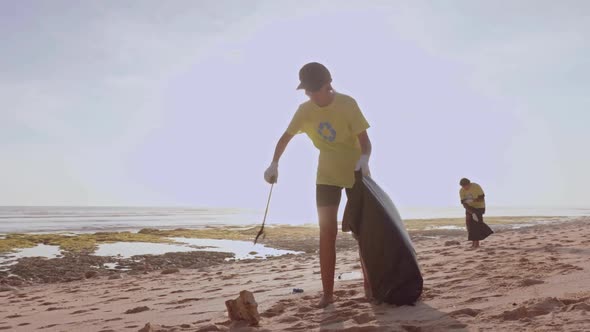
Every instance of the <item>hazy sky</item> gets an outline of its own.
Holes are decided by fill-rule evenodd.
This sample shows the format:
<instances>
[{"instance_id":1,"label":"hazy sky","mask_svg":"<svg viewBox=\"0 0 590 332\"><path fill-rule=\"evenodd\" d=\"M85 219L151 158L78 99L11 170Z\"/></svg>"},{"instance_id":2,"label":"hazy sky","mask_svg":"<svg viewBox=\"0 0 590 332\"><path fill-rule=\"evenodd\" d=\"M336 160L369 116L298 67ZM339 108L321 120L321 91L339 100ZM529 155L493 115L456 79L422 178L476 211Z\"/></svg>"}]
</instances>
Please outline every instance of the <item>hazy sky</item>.
<instances>
[{"instance_id":1,"label":"hazy sky","mask_svg":"<svg viewBox=\"0 0 590 332\"><path fill-rule=\"evenodd\" d=\"M542 206L587 206L590 201L590 155L588 151L590 115L590 2L586 1L218 1L18 1L0 1L0 154L0 205L178 205L264 208L268 187L261 176L271 159L275 144L305 94L295 90L299 66L310 61L321 61L332 71L335 89L355 97L372 126L368 131L373 143L372 174L399 206L457 206L459 178L466 176L484 186L489 205ZM271 208L284 214L314 213L314 187L317 152L302 134L294 139L281 160L279 181Z\"/></svg>"}]
</instances>

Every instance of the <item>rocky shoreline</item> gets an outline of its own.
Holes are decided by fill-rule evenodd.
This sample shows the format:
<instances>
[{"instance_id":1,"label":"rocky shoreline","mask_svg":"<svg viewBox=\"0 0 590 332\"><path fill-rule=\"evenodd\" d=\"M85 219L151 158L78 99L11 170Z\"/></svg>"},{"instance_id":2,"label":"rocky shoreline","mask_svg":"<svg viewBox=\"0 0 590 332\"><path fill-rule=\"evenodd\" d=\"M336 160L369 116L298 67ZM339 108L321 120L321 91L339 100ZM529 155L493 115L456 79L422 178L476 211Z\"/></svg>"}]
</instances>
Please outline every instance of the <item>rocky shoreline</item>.
<instances>
[{"instance_id":1,"label":"rocky shoreline","mask_svg":"<svg viewBox=\"0 0 590 332\"><path fill-rule=\"evenodd\" d=\"M226 258L231 258L232 254L216 252L200 252L189 252L168 253L161 255L142 255L129 258L106 257L87 254L71 253L65 253L63 257L48 259L40 257L28 257L19 259L18 263L10 266L7 271L0 271L0 285L18 287L42 283L49 283L68 282L99 277L119 278L121 274L137 275L154 271L163 271L182 268L189 269L196 269L224 263ZM110 263L110 266L104 265Z\"/></svg>"}]
</instances>

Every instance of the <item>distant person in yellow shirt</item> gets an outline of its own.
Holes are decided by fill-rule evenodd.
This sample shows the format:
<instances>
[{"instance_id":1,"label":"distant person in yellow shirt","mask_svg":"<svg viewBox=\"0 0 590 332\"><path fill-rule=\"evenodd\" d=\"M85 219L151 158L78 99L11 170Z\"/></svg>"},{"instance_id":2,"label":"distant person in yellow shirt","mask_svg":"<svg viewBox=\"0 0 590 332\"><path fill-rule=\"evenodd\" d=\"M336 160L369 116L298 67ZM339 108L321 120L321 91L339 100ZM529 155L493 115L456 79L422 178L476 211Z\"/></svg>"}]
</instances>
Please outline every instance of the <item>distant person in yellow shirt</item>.
<instances>
[{"instance_id":1,"label":"distant person in yellow shirt","mask_svg":"<svg viewBox=\"0 0 590 332\"><path fill-rule=\"evenodd\" d=\"M468 240L473 242L471 248L479 248L480 244L479 241L483 240L493 233L490 227L484 223L483 216L485 213L485 195L483 190L479 184L471 182L468 178L464 178L460 180L460 196L461 202L466 211L466 226L468 233Z\"/></svg>"},{"instance_id":2,"label":"distant person in yellow shirt","mask_svg":"<svg viewBox=\"0 0 590 332\"><path fill-rule=\"evenodd\" d=\"M320 153L319 157L316 182L316 199L320 231L320 265L323 290L323 295L318 306L325 307L334 301L333 295L336 252L335 243L337 235L337 215L343 188L351 189L355 181L355 171L360 171L365 175L369 174L368 164L371 151L371 143L366 131L369 125L356 102L352 97L336 92L333 88L331 75L327 68L321 64L314 62L303 65L299 73L300 83L297 89L303 89L310 100L299 106L285 132L277 143L272 162L263 176L268 183L277 182L279 160L293 136L299 133L306 133ZM369 288L365 277L365 290Z\"/></svg>"}]
</instances>

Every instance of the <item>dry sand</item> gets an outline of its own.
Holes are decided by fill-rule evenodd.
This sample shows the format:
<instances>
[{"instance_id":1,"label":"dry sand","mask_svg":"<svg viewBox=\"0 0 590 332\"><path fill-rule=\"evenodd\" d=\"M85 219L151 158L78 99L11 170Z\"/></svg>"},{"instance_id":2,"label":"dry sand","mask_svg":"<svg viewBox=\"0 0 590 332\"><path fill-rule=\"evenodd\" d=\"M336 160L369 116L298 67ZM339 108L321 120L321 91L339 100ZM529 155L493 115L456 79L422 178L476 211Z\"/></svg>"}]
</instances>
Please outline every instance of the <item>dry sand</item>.
<instances>
[{"instance_id":1,"label":"dry sand","mask_svg":"<svg viewBox=\"0 0 590 332\"><path fill-rule=\"evenodd\" d=\"M380 331L589 331L590 324L590 219L581 219L568 223L497 232L484 242L481 249L469 251L465 235L433 239L414 235L414 242L425 281L425 291L421 300L414 306L373 305L363 299L362 280L336 280L337 302L325 309L316 309L313 305L318 301L321 287L317 254L305 254L268 260L228 263L200 269L185 269L169 274L155 272L134 276L128 274L113 280L102 277L75 282L29 286L0 292L0 330L23 331L139 331L149 322L153 325L152 331ZM227 319L224 301L236 297L242 289L254 292L262 318L259 328L232 324ZM347 249L338 251L337 273L359 271L358 255L355 250ZM290 294L294 287L305 289L303 294ZM461 241L459 245L446 243L451 240Z\"/></svg>"}]
</instances>

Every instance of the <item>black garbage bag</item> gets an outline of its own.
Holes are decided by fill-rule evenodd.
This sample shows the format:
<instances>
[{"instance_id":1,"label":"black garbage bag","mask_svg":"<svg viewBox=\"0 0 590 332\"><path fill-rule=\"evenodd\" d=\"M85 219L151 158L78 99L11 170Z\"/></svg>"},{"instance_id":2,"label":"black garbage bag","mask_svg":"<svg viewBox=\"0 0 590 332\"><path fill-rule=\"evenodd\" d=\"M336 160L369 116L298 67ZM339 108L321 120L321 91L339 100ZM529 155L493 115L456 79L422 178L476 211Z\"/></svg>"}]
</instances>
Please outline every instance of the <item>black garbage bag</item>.
<instances>
[{"instance_id":1,"label":"black garbage bag","mask_svg":"<svg viewBox=\"0 0 590 332\"><path fill-rule=\"evenodd\" d=\"M396 305L413 305L423 292L423 280L410 237L395 206L387 194L369 177L364 177L357 171L355 185L348 193L348 201L345 208L343 219L343 231L351 230L359 244L360 252L371 288L373 297L377 300Z\"/></svg>"}]
</instances>

